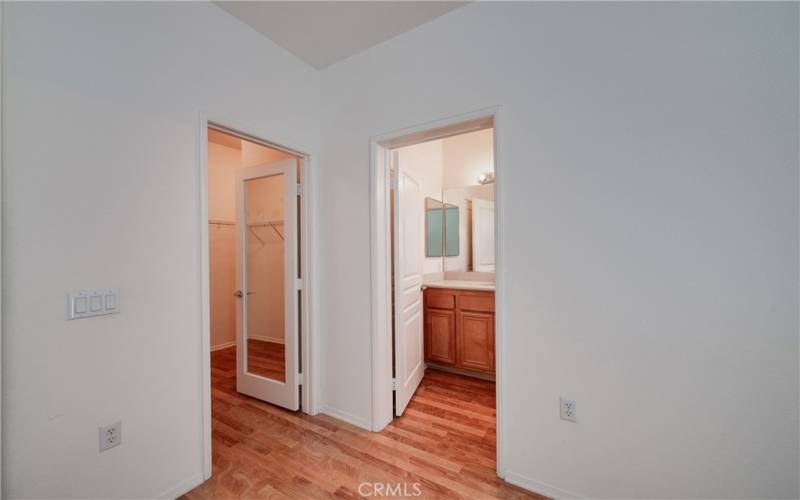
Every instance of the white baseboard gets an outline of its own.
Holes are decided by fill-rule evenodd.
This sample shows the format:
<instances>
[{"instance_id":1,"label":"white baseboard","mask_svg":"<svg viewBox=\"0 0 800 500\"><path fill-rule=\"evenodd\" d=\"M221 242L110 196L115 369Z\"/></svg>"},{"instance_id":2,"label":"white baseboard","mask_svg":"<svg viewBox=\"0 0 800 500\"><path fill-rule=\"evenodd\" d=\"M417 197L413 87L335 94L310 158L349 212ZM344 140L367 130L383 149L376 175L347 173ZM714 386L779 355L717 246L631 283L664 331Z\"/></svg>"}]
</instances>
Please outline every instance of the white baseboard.
<instances>
[{"instance_id":1,"label":"white baseboard","mask_svg":"<svg viewBox=\"0 0 800 500\"><path fill-rule=\"evenodd\" d=\"M236 341L235 340L223 343L212 346L211 347L210 351L212 352L231 347L236 345Z\"/></svg>"},{"instance_id":2,"label":"white baseboard","mask_svg":"<svg viewBox=\"0 0 800 500\"><path fill-rule=\"evenodd\" d=\"M363 418L329 406L324 406L321 411L321 413L343 421L363 429L370 431L372 430L370 421Z\"/></svg>"},{"instance_id":3,"label":"white baseboard","mask_svg":"<svg viewBox=\"0 0 800 500\"><path fill-rule=\"evenodd\" d=\"M154 497L158 499L166 499L173 500L181 496L190 491L204 482L203 473L199 473L188 478L182 481L160 494Z\"/></svg>"},{"instance_id":4,"label":"white baseboard","mask_svg":"<svg viewBox=\"0 0 800 500\"><path fill-rule=\"evenodd\" d=\"M268 342L281 344L285 344L285 339L281 338L276 338L260 335L251 334L248 336L250 339Z\"/></svg>"},{"instance_id":5,"label":"white baseboard","mask_svg":"<svg viewBox=\"0 0 800 500\"><path fill-rule=\"evenodd\" d=\"M504 476L506 482L544 496L557 500L565 499L576 500L584 500L586 497L570 492L514 472L506 470Z\"/></svg>"},{"instance_id":6,"label":"white baseboard","mask_svg":"<svg viewBox=\"0 0 800 500\"><path fill-rule=\"evenodd\" d=\"M250 335L250 339L261 341L281 344L285 344L285 339L280 339L257 335ZM236 340L223 343L212 346L210 350L212 352L232 347L236 345Z\"/></svg>"}]
</instances>

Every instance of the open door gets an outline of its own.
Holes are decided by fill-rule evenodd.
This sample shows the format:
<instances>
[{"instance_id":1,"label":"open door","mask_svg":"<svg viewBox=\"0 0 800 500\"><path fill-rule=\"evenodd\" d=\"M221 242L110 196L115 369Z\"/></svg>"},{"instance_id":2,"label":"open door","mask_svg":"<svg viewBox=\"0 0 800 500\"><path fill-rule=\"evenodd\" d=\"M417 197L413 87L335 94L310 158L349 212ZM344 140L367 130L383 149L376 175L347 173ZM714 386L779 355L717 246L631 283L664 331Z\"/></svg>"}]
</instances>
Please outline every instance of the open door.
<instances>
[{"instance_id":1,"label":"open door","mask_svg":"<svg viewBox=\"0 0 800 500\"><path fill-rule=\"evenodd\" d=\"M298 338L297 247L297 160L291 159L242 169L236 173L236 229L237 233L236 274L237 289L236 328L237 352L237 392L292 410L299 410Z\"/></svg>"},{"instance_id":2,"label":"open door","mask_svg":"<svg viewBox=\"0 0 800 500\"><path fill-rule=\"evenodd\" d=\"M424 202L419 182L414 176L404 169L398 160L399 154L394 153L397 183L394 191L396 236L394 241L395 299L395 330L394 341L395 363L395 414L400 417L424 376L423 334L422 281L424 243L422 239L423 233Z\"/></svg>"},{"instance_id":3,"label":"open door","mask_svg":"<svg viewBox=\"0 0 800 500\"><path fill-rule=\"evenodd\" d=\"M477 272L495 272L495 253L494 202L475 198L472 201L472 246L473 270Z\"/></svg>"}]
</instances>

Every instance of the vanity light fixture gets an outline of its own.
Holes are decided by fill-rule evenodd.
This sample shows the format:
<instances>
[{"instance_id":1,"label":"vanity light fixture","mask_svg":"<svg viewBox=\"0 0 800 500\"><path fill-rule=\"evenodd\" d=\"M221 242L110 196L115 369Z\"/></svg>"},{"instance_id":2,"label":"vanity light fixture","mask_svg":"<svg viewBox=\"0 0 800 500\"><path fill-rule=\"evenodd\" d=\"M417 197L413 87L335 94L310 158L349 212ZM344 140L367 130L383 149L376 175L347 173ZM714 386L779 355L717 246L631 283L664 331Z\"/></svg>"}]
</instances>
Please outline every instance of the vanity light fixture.
<instances>
[{"instance_id":1,"label":"vanity light fixture","mask_svg":"<svg viewBox=\"0 0 800 500\"><path fill-rule=\"evenodd\" d=\"M480 174L477 178L477 182L482 185L493 183L495 181L495 177L493 172L488 172Z\"/></svg>"}]
</instances>

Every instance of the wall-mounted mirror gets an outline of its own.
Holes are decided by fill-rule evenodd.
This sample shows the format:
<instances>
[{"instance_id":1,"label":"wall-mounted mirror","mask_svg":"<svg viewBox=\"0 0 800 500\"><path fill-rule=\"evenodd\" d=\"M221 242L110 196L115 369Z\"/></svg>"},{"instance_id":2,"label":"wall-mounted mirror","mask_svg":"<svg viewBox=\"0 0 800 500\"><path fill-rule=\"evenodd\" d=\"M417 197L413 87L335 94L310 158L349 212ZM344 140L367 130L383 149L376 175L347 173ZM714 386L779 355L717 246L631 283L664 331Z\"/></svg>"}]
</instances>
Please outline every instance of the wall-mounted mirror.
<instances>
[{"instance_id":1,"label":"wall-mounted mirror","mask_svg":"<svg viewBox=\"0 0 800 500\"><path fill-rule=\"evenodd\" d=\"M445 203L444 208L444 257L451 257L458 256L460 249L460 240L459 207L454 205Z\"/></svg>"},{"instance_id":2,"label":"wall-mounted mirror","mask_svg":"<svg viewBox=\"0 0 800 500\"><path fill-rule=\"evenodd\" d=\"M426 257L442 257L444 241L443 236L443 202L431 198L425 198L425 205L426 243Z\"/></svg>"},{"instance_id":3,"label":"wall-mounted mirror","mask_svg":"<svg viewBox=\"0 0 800 500\"><path fill-rule=\"evenodd\" d=\"M459 255L460 246L460 238L459 207L451 204L445 204L433 198L425 198L426 247L426 257L453 257Z\"/></svg>"},{"instance_id":4,"label":"wall-mounted mirror","mask_svg":"<svg viewBox=\"0 0 800 500\"><path fill-rule=\"evenodd\" d=\"M444 218L448 237L445 238L444 259L444 271L452 271L465 272L469 271L494 272L494 184L487 184L445 189L443 193L443 204L447 207L452 207Z\"/></svg>"}]
</instances>

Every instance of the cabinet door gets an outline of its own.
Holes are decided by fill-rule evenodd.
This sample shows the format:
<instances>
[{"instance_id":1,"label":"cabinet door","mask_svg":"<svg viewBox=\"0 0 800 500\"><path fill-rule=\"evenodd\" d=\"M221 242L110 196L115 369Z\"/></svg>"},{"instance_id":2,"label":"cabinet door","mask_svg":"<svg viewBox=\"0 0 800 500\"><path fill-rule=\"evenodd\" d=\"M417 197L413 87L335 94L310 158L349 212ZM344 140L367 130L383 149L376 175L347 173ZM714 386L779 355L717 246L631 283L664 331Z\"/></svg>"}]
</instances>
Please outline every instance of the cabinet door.
<instances>
[{"instance_id":1,"label":"cabinet door","mask_svg":"<svg viewBox=\"0 0 800 500\"><path fill-rule=\"evenodd\" d=\"M434 363L451 364L456 364L455 317L455 312L450 310L430 309L426 309L426 330L425 335L426 343L426 360Z\"/></svg>"},{"instance_id":2,"label":"cabinet door","mask_svg":"<svg viewBox=\"0 0 800 500\"><path fill-rule=\"evenodd\" d=\"M458 311L459 332L458 355L458 366L467 369L489 372L493 372L495 367L494 358L494 314L490 313Z\"/></svg>"}]
</instances>

